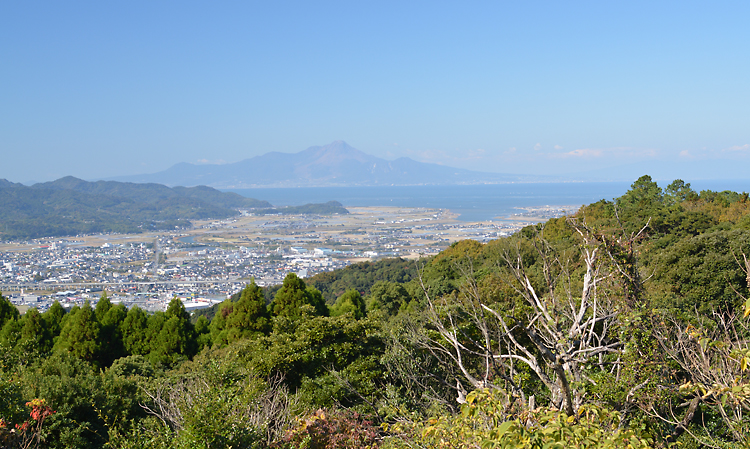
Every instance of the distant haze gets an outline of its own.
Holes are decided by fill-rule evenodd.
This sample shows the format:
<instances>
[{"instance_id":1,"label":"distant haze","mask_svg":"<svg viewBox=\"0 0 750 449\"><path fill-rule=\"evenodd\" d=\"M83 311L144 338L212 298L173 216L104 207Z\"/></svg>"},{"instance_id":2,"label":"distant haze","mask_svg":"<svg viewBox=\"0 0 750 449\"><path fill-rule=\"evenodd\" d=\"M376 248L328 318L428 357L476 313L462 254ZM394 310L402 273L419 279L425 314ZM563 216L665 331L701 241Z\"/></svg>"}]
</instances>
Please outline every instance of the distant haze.
<instances>
[{"instance_id":1,"label":"distant haze","mask_svg":"<svg viewBox=\"0 0 750 449\"><path fill-rule=\"evenodd\" d=\"M205 185L216 188L235 189L258 187L303 187L419 185L488 184L515 182L533 182L550 179L539 176L523 176L507 174L496 174L473 171L420 162L405 157L390 161L361 152L342 141L335 141L327 145L311 147L298 153L285 153L273 152L231 164L197 164L180 163L162 172L114 178L114 180L142 183L148 182L176 186L188 186Z\"/></svg>"},{"instance_id":2,"label":"distant haze","mask_svg":"<svg viewBox=\"0 0 750 449\"><path fill-rule=\"evenodd\" d=\"M658 2L639 0L624 2L443 2L439 1L321 2L131 2L0 2L0 177L17 182L49 181L69 175L89 180L165 171L177 163L213 165L243 161L268 154L295 154L309 147L342 139L368 155L394 163L394 173L409 169L399 166L400 158L478 172L598 180L631 180L647 172L657 179L749 178L745 167L750 166L750 26L750 2Z\"/></svg>"},{"instance_id":3,"label":"distant haze","mask_svg":"<svg viewBox=\"0 0 750 449\"><path fill-rule=\"evenodd\" d=\"M164 171L155 173L109 178L118 181L144 183L157 183L173 186L194 186L203 185L223 189L311 187L381 186L446 185L465 185L546 182L630 182L647 173L659 181L670 181L680 179L689 181L730 179L734 180L747 179L747 170L744 164L733 164L717 160L680 161L666 165L645 163L635 163L602 169L547 176L506 173L490 173L420 162L404 157L393 160L388 160L367 154L354 148L343 141L336 141L323 146L313 146L297 153L272 152L230 164L201 164L179 163Z\"/></svg>"}]
</instances>

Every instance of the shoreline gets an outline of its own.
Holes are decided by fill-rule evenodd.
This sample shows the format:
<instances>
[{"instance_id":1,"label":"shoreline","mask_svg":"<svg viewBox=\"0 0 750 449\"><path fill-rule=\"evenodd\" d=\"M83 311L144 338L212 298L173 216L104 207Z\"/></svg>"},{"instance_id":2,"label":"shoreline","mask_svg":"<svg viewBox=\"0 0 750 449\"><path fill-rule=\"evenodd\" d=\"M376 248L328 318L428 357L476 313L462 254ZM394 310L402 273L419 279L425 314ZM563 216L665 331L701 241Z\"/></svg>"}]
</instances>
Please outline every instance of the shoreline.
<instances>
[{"instance_id":1,"label":"shoreline","mask_svg":"<svg viewBox=\"0 0 750 449\"><path fill-rule=\"evenodd\" d=\"M510 216L499 215L487 220L467 221L460 220L460 214L449 209L421 207L386 206L349 206L350 214L325 216L319 215L290 215L238 216L223 220L204 220L194 221L192 229L183 229L172 231L162 231L139 234L100 234L80 236L48 237L32 240L27 243L14 241L0 243L0 252L19 252L50 248L56 245L83 247L101 247L107 245L140 244L152 244L156 239L170 236L186 245L204 246L220 240L219 235L232 235L241 234L243 230L260 234L261 226L255 227L253 223L293 222L306 221L326 227L341 225L348 228L356 226L365 229L408 227L422 228L427 224L447 225L468 228L479 226L494 226L509 223L513 224L513 228L541 222L576 210L581 206L559 205L516 207L517 210L529 211ZM271 226L267 225L265 235L281 235Z\"/></svg>"}]
</instances>

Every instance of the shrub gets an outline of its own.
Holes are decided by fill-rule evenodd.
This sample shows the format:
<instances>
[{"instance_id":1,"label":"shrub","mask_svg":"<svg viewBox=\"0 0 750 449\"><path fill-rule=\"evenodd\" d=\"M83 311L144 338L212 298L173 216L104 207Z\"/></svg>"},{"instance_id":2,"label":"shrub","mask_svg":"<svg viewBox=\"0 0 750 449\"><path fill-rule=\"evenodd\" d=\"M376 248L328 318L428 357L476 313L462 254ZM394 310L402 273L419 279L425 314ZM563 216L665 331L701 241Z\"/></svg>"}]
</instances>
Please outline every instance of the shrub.
<instances>
[{"instance_id":1,"label":"shrub","mask_svg":"<svg viewBox=\"0 0 750 449\"><path fill-rule=\"evenodd\" d=\"M350 410L330 412L320 409L308 417L298 421L298 425L287 432L282 441L277 444L278 448L313 449L350 449L377 448L380 438L379 428L370 421L359 414Z\"/></svg>"}]
</instances>

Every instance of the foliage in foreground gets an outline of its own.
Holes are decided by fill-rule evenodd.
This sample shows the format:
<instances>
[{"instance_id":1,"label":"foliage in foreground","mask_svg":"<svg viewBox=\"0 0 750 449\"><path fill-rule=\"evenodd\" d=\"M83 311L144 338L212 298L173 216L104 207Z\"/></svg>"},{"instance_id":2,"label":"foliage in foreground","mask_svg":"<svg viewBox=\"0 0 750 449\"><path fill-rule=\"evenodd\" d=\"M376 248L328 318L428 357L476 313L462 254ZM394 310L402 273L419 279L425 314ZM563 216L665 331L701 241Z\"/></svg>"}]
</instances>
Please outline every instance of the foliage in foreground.
<instances>
[{"instance_id":1,"label":"foliage in foreground","mask_svg":"<svg viewBox=\"0 0 750 449\"><path fill-rule=\"evenodd\" d=\"M558 410L543 407L518 412L518 404L514 404L509 395L501 391L476 390L468 394L459 414L439 416L416 424L391 426L390 431L407 431L399 438L393 437L389 444L411 446L408 439L416 439L415 443L422 447L433 449L454 448L543 449L588 448L611 449L637 449L653 447L651 437L644 429L628 428L618 413L596 406L581 407L576 416L569 416Z\"/></svg>"},{"instance_id":2,"label":"foliage in foreground","mask_svg":"<svg viewBox=\"0 0 750 449\"><path fill-rule=\"evenodd\" d=\"M9 301L0 297L0 416L7 431L31 421L28 403L41 399L56 413L47 415L29 443L48 448L339 447L606 447L746 447L750 404L750 332L741 310L750 294L750 266L742 257L750 252L750 202L746 193L694 191L677 180L662 191L649 177L641 177L623 197L586 206L578 214L525 228L511 237L489 242L462 241L420 264L397 259L355 266L303 280L291 275L277 288L262 289L252 284L208 314L191 318L177 300L166 311L152 314L110 303L107 299L66 312L58 303L44 314L32 309L21 317ZM6 448L27 445L6 439Z\"/></svg>"}]
</instances>

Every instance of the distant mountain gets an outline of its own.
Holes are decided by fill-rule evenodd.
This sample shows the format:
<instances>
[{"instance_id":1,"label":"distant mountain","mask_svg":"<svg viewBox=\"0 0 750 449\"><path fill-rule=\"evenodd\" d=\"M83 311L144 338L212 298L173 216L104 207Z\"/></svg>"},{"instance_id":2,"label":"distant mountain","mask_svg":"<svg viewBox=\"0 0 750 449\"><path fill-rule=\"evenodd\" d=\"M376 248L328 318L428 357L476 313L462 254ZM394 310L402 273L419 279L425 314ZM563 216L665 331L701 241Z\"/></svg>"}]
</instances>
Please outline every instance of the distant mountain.
<instances>
[{"instance_id":1,"label":"distant mountain","mask_svg":"<svg viewBox=\"0 0 750 449\"><path fill-rule=\"evenodd\" d=\"M298 153L288 153L272 152L234 163L218 165L214 164L202 165L179 163L164 171L158 173L112 178L119 181L142 182L155 182L168 185L182 185L186 186L205 185L216 188L291 187L359 186L476 184L538 181L542 177L486 173L448 167L435 164L418 162L406 157L390 161L366 154L340 140L327 145L311 147Z\"/></svg>"},{"instance_id":2,"label":"distant mountain","mask_svg":"<svg viewBox=\"0 0 750 449\"><path fill-rule=\"evenodd\" d=\"M171 188L156 184L137 184L108 181L88 182L72 177L65 177L52 182L36 184L30 187L0 179L0 239L21 239L107 232L135 233L150 230L165 230L190 226L189 220L230 217L238 214L237 208L271 208L270 203L240 196L232 193L224 193L205 186L187 188L181 187Z\"/></svg>"},{"instance_id":3,"label":"distant mountain","mask_svg":"<svg viewBox=\"0 0 750 449\"><path fill-rule=\"evenodd\" d=\"M36 184L30 187L35 189L68 190L89 194L110 196L124 198L143 203L178 202L197 207L204 207L203 203L221 207L234 209L271 208L271 204L265 201L244 197L235 193L222 192L210 187L203 185L192 187L175 187L171 188L164 185L153 183L138 183L107 181L88 182L68 175L55 181Z\"/></svg>"}]
</instances>

